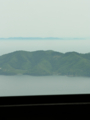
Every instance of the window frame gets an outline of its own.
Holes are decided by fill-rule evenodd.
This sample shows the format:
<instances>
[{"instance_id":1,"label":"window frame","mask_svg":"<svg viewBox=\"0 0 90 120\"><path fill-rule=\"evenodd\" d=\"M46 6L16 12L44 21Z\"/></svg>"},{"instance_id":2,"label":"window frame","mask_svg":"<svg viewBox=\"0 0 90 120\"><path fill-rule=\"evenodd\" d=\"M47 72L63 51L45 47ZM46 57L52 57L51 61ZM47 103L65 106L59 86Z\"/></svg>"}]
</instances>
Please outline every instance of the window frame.
<instances>
[{"instance_id":1,"label":"window frame","mask_svg":"<svg viewBox=\"0 0 90 120\"><path fill-rule=\"evenodd\" d=\"M65 117L65 115L69 117L72 115L70 114L77 115L75 116L79 115L83 116L84 115L89 115L90 113L89 109L90 107L90 94L74 94L70 95L50 95L32 96L16 96L4 97L0 97L0 105L1 117L4 118L18 118L16 119L23 118L31 118L33 119L45 117L43 118L53 118L53 119L57 117L57 118L61 116Z\"/></svg>"}]
</instances>

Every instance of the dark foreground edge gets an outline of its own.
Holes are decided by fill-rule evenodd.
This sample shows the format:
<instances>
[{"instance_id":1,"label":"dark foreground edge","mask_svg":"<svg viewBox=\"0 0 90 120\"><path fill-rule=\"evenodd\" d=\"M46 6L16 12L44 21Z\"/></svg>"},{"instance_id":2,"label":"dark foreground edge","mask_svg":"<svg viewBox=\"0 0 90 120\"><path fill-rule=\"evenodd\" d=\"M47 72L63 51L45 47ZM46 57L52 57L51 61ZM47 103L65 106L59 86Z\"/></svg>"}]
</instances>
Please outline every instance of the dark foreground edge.
<instances>
[{"instance_id":1,"label":"dark foreground edge","mask_svg":"<svg viewBox=\"0 0 90 120\"><path fill-rule=\"evenodd\" d=\"M72 119L79 116L83 118L84 117L90 116L90 94L75 94L73 95L52 95L30 96L20 96L4 97L0 97L0 117L3 119L7 118L7 119L11 120L11 119L15 120L25 119L29 120L28 119L34 120L32 119L37 119L41 120L42 119L49 120L63 117L63 119L70 118L73 114L73 118Z\"/></svg>"}]
</instances>

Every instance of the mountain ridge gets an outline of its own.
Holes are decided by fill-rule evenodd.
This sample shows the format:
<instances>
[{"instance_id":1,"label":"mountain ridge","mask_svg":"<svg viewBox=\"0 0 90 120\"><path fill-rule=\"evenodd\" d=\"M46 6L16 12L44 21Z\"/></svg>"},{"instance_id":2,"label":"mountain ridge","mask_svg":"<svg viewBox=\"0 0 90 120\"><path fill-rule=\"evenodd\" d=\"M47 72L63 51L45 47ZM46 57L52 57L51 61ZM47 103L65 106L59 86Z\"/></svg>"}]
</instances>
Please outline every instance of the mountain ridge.
<instances>
[{"instance_id":1,"label":"mountain ridge","mask_svg":"<svg viewBox=\"0 0 90 120\"><path fill-rule=\"evenodd\" d=\"M31 52L22 50L18 50L20 51L16 51L0 56L0 75L15 75L19 74L28 75L38 76L51 75L59 75L76 76L85 76L90 77L90 53L83 54L73 51L74 52L69 52L63 53L51 50L43 51L45 50L40 50Z\"/></svg>"}]
</instances>

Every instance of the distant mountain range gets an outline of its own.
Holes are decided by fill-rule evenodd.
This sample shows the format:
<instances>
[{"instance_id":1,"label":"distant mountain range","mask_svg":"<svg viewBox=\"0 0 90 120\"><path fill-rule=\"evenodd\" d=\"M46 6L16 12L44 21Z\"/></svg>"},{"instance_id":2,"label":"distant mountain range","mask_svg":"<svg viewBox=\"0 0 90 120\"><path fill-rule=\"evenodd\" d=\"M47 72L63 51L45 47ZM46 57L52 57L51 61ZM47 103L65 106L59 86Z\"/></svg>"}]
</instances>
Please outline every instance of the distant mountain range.
<instances>
[{"instance_id":1,"label":"distant mountain range","mask_svg":"<svg viewBox=\"0 0 90 120\"><path fill-rule=\"evenodd\" d=\"M89 39L87 38L65 38L53 37L44 37L46 38L38 37L10 37L8 38L0 38L1 39L18 39L22 40L27 39L36 40L40 39L38 40L43 39L41 40L46 39L51 39L52 41L52 39L65 40L73 40L82 39L80 40L85 39Z\"/></svg>"},{"instance_id":2,"label":"distant mountain range","mask_svg":"<svg viewBox=\"0 0 90 120\"><path fill-rule=\"evenodd\" d=\"M0 74L3 75L23 75L21 74L26 75L40 76L51 75L59 75L76 76L85 76L90 77L90 53L85 54L81 54L76 52L70 52L64 53L56 52L51 50L45 51L41 50L39 51L30 52L24 51L17 51L0 56Z\"/></svg>"}]
</instances>

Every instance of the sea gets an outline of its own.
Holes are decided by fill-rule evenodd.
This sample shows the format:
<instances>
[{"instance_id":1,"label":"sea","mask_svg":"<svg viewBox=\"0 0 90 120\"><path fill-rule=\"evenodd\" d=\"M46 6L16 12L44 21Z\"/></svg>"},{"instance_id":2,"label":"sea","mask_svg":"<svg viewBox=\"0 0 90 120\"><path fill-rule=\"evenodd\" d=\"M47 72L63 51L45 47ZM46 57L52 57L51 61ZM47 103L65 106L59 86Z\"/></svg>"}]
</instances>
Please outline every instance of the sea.
<instances>
[{"instance_id":1,"label":"sea","mask_svg":"<svg viewBox=\"0 0 90 120\"><path fill-rule=\"evenodd\" d=\"M42 95L58 95L81 94L90 94L90 77L76 77L60 76L35 76L23 75L7 76L0 75L0 96L25 96Z\"/></svg>"}]
</instances>

